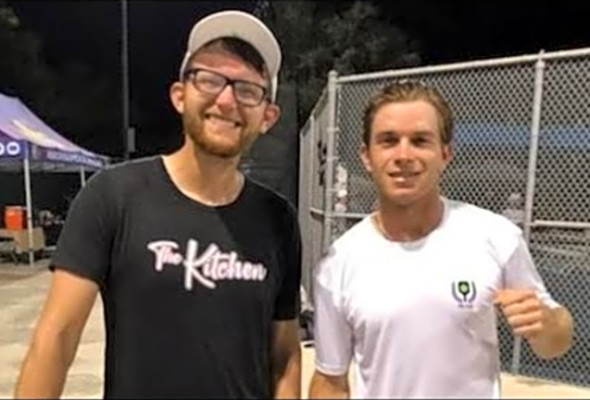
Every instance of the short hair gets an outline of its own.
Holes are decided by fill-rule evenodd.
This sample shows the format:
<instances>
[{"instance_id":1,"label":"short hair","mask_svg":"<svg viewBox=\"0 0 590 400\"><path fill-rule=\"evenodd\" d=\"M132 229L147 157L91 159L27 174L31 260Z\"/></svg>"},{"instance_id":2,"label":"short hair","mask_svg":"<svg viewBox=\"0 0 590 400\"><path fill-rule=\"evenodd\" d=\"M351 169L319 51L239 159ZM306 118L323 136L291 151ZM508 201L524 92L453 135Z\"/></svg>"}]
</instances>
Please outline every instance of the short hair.
<instances>
[{"instance_id":1,"label":"short hair","mask_svg":"<svg viewBox=\"0 0 590 400\"><path fill-rule=\"evenodd\" d=\"M438 116L441 139L444 144L449 144L453 141L454 118L450 107L445 99L437 89L418 80L400 80L386 86L379 92L371 98L364 112L364 124L363 141L366 146L370 145L371 127L376 113L384 106L391 103L395 103L422 100L427 102L435 108Z\"/></svg>"}]
</instances>

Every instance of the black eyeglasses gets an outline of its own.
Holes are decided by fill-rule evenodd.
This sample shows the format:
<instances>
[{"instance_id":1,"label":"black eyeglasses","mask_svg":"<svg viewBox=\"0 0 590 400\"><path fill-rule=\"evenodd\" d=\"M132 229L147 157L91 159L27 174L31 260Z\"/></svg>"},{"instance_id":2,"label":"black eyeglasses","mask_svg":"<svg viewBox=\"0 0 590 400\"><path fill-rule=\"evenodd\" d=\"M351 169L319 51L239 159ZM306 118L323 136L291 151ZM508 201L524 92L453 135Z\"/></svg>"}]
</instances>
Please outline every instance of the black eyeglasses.
<instances>
[{"instance_id":1,"label":"black eyeglasses","mask_svg":"<svg viewBox=\"0 0 590 400\"><path fill-rule=\"evenodd\" d=\"M244 106L253 107L257 106L267 98L267 88L258 84L252 82L241 80L233 80L217 73L207 70L194 68L187 70L184 74L185 80L190 80L194 87L199 91L208 95L217 96L224 90L227 85L231 85L237 102Z\"/></svg>"}]
</instances>

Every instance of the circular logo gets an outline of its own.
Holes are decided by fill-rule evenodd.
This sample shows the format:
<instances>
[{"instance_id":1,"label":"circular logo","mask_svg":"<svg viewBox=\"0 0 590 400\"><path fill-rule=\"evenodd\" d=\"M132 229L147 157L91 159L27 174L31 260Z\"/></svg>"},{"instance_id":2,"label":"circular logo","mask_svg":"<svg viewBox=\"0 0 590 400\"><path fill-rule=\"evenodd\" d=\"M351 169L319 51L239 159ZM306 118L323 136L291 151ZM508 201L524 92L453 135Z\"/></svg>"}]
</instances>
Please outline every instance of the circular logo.
<instances>
[{"instance_id":1,"label":"circular logo","mask_svg":"<svg viewBox=\"0 0 590 400\"><path fill-rule=\"evenodd\" d=\"M8 142L5 148L6 154L10 156L16 156L20 154L21 152L21 147L19 143L14 141Z\"/></svg>"}]
</instances>

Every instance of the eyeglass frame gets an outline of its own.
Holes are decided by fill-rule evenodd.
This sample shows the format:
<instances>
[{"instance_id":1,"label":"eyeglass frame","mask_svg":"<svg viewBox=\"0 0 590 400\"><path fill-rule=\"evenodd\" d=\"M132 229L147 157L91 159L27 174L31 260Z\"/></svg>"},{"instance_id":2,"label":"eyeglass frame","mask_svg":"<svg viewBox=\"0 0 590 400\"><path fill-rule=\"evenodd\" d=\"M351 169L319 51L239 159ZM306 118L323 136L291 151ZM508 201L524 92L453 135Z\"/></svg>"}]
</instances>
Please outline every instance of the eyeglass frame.
<instances>
[{"instance_id":1,"label":"eyeglass frame","mask_svg":"<svg viewBox=\"0 0 590 400\"><path fill-rule=\"evenodd\" d=\"M193 87L197 90L208 95L217 96L224 91L228 85L231 86L234 97L239 104L246 107L256 107L266 100L270 100L268 93L269 92L268 88L262 85L249 81L237 79L232 79L220 73L204 68L189 68L184 72L183 77L185 81L190 81ZM202 71L224 79L225 83L218 92L215 93L202 90L197 85L196 75ZM262 90L262 94L259 101L255 104L244 103L244 102L240 100L236 94L235 84L244 84L251 85Z\"/></svg>"}]
</instances>

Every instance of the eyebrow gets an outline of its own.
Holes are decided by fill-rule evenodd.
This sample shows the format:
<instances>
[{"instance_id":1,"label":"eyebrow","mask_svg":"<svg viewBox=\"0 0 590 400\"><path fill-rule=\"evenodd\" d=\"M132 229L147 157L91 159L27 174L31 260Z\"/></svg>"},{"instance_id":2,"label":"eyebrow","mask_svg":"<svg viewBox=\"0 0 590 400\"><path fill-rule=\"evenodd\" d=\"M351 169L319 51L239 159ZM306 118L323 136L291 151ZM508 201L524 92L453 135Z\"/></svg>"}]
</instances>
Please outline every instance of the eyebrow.
<instances>
[{"instance_id":1,"label":"eyebrow","mask_svg":"<svg viewBox=\"0 0 590 400\"><path fill-rule=\"evenodd\" d=\"M419 130L414 132L413 131L413 136L421 136L432 137L436 137L437 135L433 132L429 130Z\"/></svg>"},{"instance_id":2,"label":"eyebrow","mask_svg":"<svg viewBox=\"0 0 590 400\"><path fill-rule=\"evenodd\" d=\"M375 138L381 138L389 136L400 136L399 132L394 130L383 130L385 131L376 132L374 135ZM427 137L436 137L435 133L429 130L416 130L418 131L414 131L409 135L412 137L416 136Z\"/></svg>"}]
</instances>

